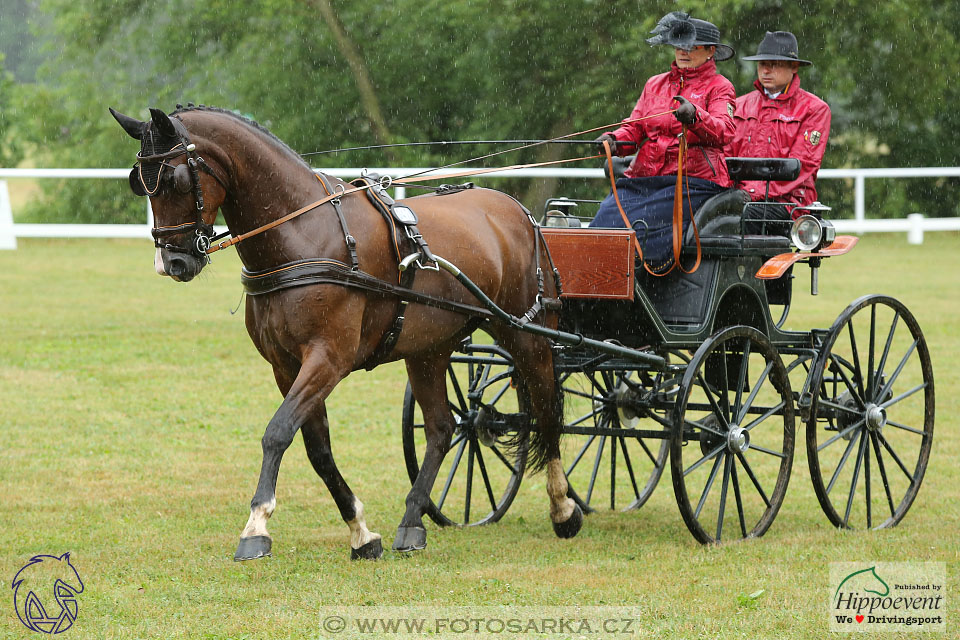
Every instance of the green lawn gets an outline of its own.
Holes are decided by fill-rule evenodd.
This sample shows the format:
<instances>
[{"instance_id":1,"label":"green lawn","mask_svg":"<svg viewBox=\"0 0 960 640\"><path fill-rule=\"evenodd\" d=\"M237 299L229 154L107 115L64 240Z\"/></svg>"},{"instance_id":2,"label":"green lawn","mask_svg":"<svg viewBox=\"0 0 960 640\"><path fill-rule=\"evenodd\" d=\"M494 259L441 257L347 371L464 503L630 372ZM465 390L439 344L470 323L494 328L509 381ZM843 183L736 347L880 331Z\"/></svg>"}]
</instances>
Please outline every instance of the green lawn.
<instances>
[{"instance_id":1,"label":"green lawn","mask_svg":"<svg viewBox=\"0 0 960 640\"><path fill-rule=\"evenodd\" d=\"M156 276L149 242L20 240L18 251L0 252L0 532L0 593L0 637L28 637L15 615L10 580L32 555L69 552L86 585L76 625L61 638L294 638L319 636L320 607L374 604L565 606L575 604L637 607L641 613L640 637L807 638L828 636L829 563L843 561L946 562L949 637L959 628L953 603L960 557L960 438L957 434L960 345L960 236L928 233L923 246L908 246L902 235L868 235L851 254L825 262L818 297L808 296L807 267L799 266L792 328L827 327L849 302L865 293L887 293L903 301L917 315L933 354L938 406L933 452L921 493L905 520L894 530L840 533L828 524L811 489L800 427L791 483L778 518L765 537L740 544L703 548L689 535L676 508L668 470L650 501L638 512L592 514L577 539L557 540L549 524L544 475L527 477L514 504L498 525L442 530L428 522L429 548L408 558L387 552L379 562L349 562L348 530L305 457L299 438L287 453L280 475L277 512L271 520L274 557L240 565L231 560L260 468L260 435L280 400L270 370L247 339L241 313L230 315L241 299L236 253L220 253L197 281L185 286ZM334 450L344 476L365 503L368 525L391 543L409 485L403 465L399 424L405 377L402 365L392 364L348 377L328 401Z\"/></svg>"}]
</instances>

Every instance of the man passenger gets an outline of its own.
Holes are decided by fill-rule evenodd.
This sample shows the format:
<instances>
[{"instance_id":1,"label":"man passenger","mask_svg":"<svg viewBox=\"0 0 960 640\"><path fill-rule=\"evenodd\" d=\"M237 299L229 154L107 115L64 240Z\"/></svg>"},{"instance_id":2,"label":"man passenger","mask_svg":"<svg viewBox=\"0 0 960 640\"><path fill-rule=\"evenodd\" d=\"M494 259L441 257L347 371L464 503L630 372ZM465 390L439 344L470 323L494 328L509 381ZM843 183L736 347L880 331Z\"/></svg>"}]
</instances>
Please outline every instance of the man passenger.
<instances>
[{"instance_id":1,"label":"man passenger","mask_svg":"<svg viewBox=\"0 0 960 640\"><path fill-rule=\"evenodd\" d=\"M799 67L812 65L810 61L799 59L797 39L792 33L785 31L767 32L755 54L742 60L758 61L758 79L754 82L755 90L737 99L734 118L737 126L735 136L726 149L726 157L798 158L801 164L800 176L791 182L769 182L769 196L766 181L744 181L735 185L747 192L753 202L767 199L781 204L747 206L744 212L746 233L789 235L791 220L801 214L796 205L808 205L818 200L815 182L828 139L831 117L830 107L817 96L800 88Z\"/></svg>"}]
</instances>

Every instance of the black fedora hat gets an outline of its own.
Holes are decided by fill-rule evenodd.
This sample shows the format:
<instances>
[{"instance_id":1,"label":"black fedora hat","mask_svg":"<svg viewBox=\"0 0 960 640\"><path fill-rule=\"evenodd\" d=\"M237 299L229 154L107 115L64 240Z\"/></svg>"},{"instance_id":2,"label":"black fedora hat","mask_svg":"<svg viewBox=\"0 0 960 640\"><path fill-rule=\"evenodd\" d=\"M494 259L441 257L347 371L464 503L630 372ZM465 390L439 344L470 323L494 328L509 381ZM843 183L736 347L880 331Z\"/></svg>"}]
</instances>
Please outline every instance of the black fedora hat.
<instances>
[{"instance_id":1,"label":"black fedora hat","mask_svg":"<svg viewBox=\"0 0 960 640\"><path fill-rule=\"evenodd\" d=\"M646 41L652 45L666 45L682 49L689 50L696 46L716 46L714 58L717 62L729 59L734 56L735 52L732 47L720 42L720 30L713 24L704 20L692 18L684 12L675 11L664 16L650 33L655 34Z\"/></svg>"},{"instance_id":2,"label":"black fedora hat","mask_svg":"<svg viewBox=\"0 0 960 640\"><path fill-rule=\"evenodd\" d=\"M797 39L791 32L782 31L767 32L758 47L756 55L741 58L746 61L780 60L796 62L803 66L813 65L810 61L799 59Z\"/></svg>"}]
</instances>

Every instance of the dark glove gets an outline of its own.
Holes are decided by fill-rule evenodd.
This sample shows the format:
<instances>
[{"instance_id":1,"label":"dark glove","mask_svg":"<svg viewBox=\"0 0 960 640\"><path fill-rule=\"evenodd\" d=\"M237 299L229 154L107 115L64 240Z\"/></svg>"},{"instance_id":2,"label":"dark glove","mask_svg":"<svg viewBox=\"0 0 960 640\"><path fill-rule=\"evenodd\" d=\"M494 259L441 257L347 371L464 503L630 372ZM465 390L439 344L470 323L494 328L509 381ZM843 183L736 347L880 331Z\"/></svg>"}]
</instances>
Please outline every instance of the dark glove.
<instances>
[{"instance_id":1,"label":"dark glove","mask_svg":"<svg viewBox=\"0 0 960 640\"><path fill-rule=\"evenodd\" d=\"M596 139L594 142L601 146L601 150L603 147L603 142L609 142L611 149L611 151L616 152L617 141L616 137L609 133L605 133Z\"/></svg>"},{"instance_id":2,"label":"dark glove","mask_svg":"<svg viewBox=\"0 0 960 640\"><path fill-rule=\"evenodd\" d=\"M680 103L674 114L677 120L683 124L688 125L693 125L696 121L697 110L695 106L682 96L675 96L673 99Z\"/></svg>"}]
</instances>

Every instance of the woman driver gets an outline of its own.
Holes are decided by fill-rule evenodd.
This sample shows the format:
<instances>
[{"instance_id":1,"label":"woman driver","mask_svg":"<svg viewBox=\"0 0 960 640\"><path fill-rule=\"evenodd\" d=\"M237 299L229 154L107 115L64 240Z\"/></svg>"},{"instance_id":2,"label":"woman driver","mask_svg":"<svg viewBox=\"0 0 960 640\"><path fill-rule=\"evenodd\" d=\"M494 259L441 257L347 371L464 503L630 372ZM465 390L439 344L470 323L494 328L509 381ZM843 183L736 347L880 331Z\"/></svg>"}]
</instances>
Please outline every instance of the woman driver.
<instances>
[{"instance_id":1,"label":"woman driver","mask_svg":"<svg viewBox=\"0 0 960 640\"><path fill-rule=\"evenodd\" d=\"M672 235L674 196L680 148L681 125L685 125L688 149L684 164L684 231L691 217L690 206L696 211L708 198L732 186L723 159L723 148L734 136L735 90L731 82L717 72L715 62L730 59L735 53L730 46L720 43L720 30L710 22L691 18L683 12L672 12L661 19L647 42L653 45L664 44L675 48L675 59L669 71L649 78L630 117L616 130L602 135L596 142L620 142L615 148L619 156L636 150L636 156L623 178L616 182L617 192L626 214L642 243L645 261L652 270L664 270L673 262ZM590 227L624 227L623 220L612 193L603 201Z\"/></svg>"}]
</instances>

